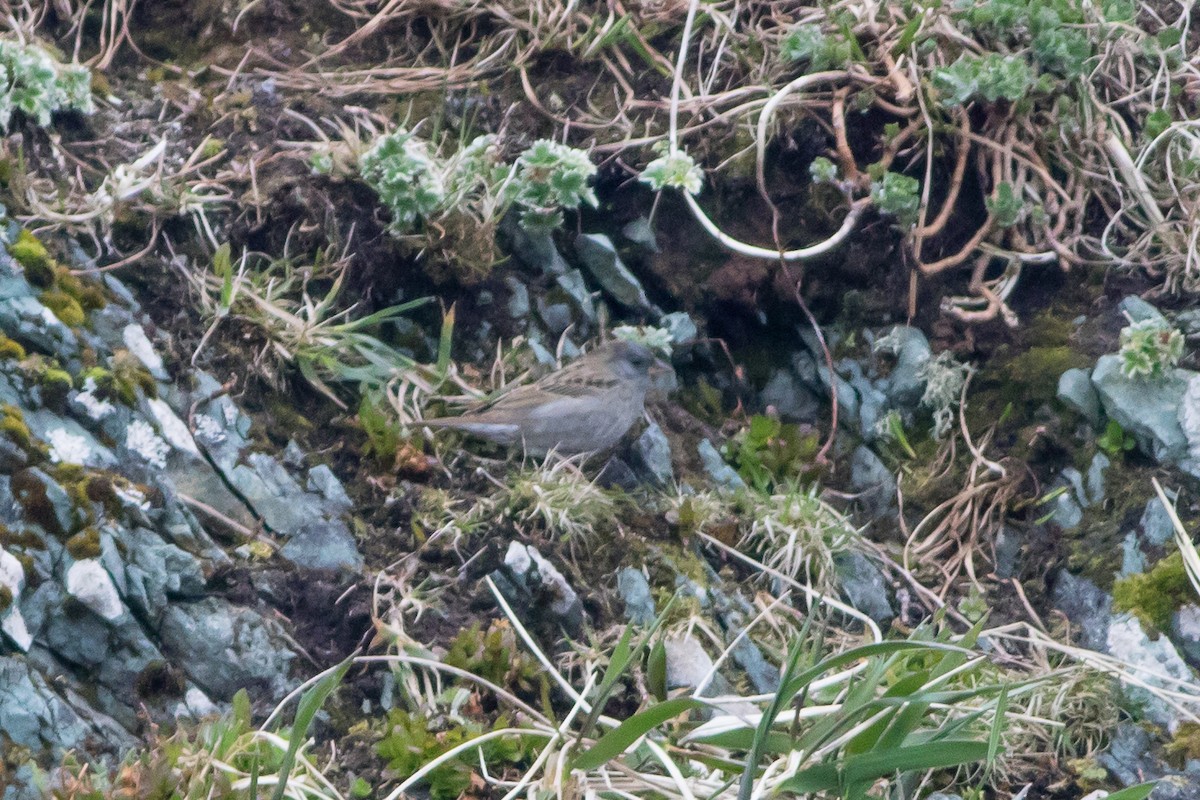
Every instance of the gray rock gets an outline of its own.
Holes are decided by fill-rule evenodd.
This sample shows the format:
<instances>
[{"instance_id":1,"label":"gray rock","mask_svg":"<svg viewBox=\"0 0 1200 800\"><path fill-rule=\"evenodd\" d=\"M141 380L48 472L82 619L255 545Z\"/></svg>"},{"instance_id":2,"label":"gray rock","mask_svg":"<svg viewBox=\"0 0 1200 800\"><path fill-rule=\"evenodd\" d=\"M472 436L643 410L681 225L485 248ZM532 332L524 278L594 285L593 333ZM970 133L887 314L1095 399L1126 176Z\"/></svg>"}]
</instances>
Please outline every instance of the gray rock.
<instances>
[{"instance_id":1,"label":"gray rock","mask_svg":"<svg viewBox=\"0 0 1200 800\"><path fill-rule=\"evenodd\" d=\"M570 305L565 302L554 302L545 297L539 296L536 301L538 315L548 331L553 337L558 337L574 323L574 317Z\"/></svg>"},{"instance_id":2,"label":"gray rock","mask_svg":"<svg viewBox=\"0 0 1200 800\"><path fill-rule=\"evenodd\" d=\"M663 316L659 321L659 327L665 329L669 334L673 345L679 345L694 341L699 335L698 327L688 314L684 312L672 312Z\"/></svg>"},{"instance_id":3,"label":"gray rock","mask_svg":"<svg viewBox=\"0 0 1200 800\"><path fill-rule=\"evenodd\" d=\"M882 625L888 624L895 616L895 610L891 599L888 582L882 572L866 556L856 552L845 552L835 555L835 564L842 593L852 606Z\"/></svg>"},{"instance_id":4,"label":"gray rock","mask_svg":"<svg viewBox=\"0 0 1200 800\"><path fill-rule=\"evenodd\" d=\"M545 275L557 276L566 273L570 267L558 251L553 239L552 232L542 230L528 231L520 226L513 215L508 215L501 226L509 236L510 246L515 257L523 263Z\"/></svg>"},{"instance_id":5,"label":"gray rock","mask_svg":"<svg viewBox=\"0 0 1200 800\"><path fill-rule=\"evenodd\" d=\"M617 572L617 589L624 603L625 618L630 623L642 626L650 626L657 616L655 605L649 584L644 574L640 571L631 567L624 567Z\"/></svg>"},{"instance_id":6,"label":"gray rock","mask_svg":"<svg viewBox=\"0 0 1200 800\"><path fill-rule=\"evenodd\" d=\"M1120 578L1144 572L1146 568L1146 557L1140 548L1137 533L1129 532L1125 536L1122 542L1122 564L1118 574Z\"/></svg>"},{"instance_id":7,"label":"gray rock","mask_svg":"<svg viewBox=\"0 0 1200 800\"><path fill-rule=\"evenodd\" d=\"M644 216L640 216L622 227L622 234L628 241L654 253L660 252L654 231L648 218Z\"/></svg>"},{"instance_id":8,"label":"gray rock","mask_svg":"<svg viewBox=\"0 0 1200 800\"><path fill-rule=\"evenodd\" d=\"M708 439L703 439L697 447L703 466L709 475L721 488L729 490L738 490L746 488L746 484L736 470L725 462L718 451Z\"/></svg>"},{"instance_id":9,"label":"gray rock","mask_svg":"<svg viewBox=\"0 0 1200 800\"><path fill-rule=\"evenodd\" d=\"M652 422L633 444L632 452L635 470L657 485L664 486L669 485L674 478L670 442L657 424Z\"/></svg>"},{"instance_id":10,"label":"gray rock","mask_svg":"<svg viewBox=\"0 0 1200 800\"><path fill-rule=\"evenodd\" d=\"M303 568L342 570L357 572L364 567L364 559L357 547L356 540L346 524L338 519L316 519L293 531L279 551L280 556Z\"/></svg>"},{"instance_id":11,"label":"gray rock","mask_svg":"<svg viewBox=\"0 0 1200 800\"><path fill-rule=\"evenodd\" d=\"M1052 518L1055 523L1065 530L1070 530L1075 528L1082 522L1083 510L1069 486L1066 491L1061 492L1055 499L1052 506Z\"/></svg>"},{"instance_id":12,"label":"gray rock","mask_svg":"<svg viewBox=\"0 0 1200 800\"><path fill-rule=\"evenodd\" d=\"M156 622L165 610L170 599L192 599L201 597L205 589L205 577L200 561L189 553L163 540L158 533L143 528L119 530L120 549L106 547L102 559L117 583L121 595L143 618Z\"/></svg>"},{"instance_id":13,"label":"gray rock","mask_svg":"<svg viewBox=\"0 0 1200 800\"><path fill-rule=\"evenodd\" d=\"M1109 595L1085 578L1074 575L1064 569L1058 572L1050 599L1054 607L1060 609L1080 632L1080 643L1089 650L1102 651L1108 639L1108 631L1112 599Z\"/></svg>"},{"instance_id":14,"label":"gray rock","mask_svg":"<svg viewBox=\"0 0 1200 800\"><path fill-rule=\"evenodd\" d=\"M1174 526L1169 514L1156 495L1147 502L1139 523L1142 539L1151 546L1162 547L1174 538ZM1174 502L1178 496L1177 490L1165 489L1168 499Z\"/></svg>"},{"instance_id":15,"label":"gray rock","mask_svg":"<svg viewBox=\"0 0 1200 800\"><path fill-rule=\"evenodd\" d=\"M1190 602L1177 610L1172 614L1170 632L1171 638L1187 662L1194 667L1200 666L1200 606Z\"/></svg>"},{"instance_id":16,"label":"gray rock","mask_svg":"<svg viewBox=\"0 0 1200 800\"><path fill-rule=\"evenodd\" d=\"M1101 410L1100 401L1088 371L1080 368L1072 368L1065 371L1060 377L1057 390L1057 396L1060 401L1080 414L1094 427L1099 425L1101 417Z\"/></svg>"},{"instance_id":17,"label":"gray rock","mask_svg":"<svg viewBox=\"0 0 1200 800\"><path fill-rule=\"evenodd\" d=\"M1097 505L1105 498L1105 472L1111 464L1110 459L1102 452L1097 452L1090 463L1086 478L1087 505Z\"/></svg>"},{"instance_id":18,"label":"gray rock","mask_svg":"<svg viewBox=\"0 0 1200 800\"><path fill-rule=\"evenodd\" d=\"M603 234L582 234L575 239L576 253L584 266L608 296L630 310L646 312L656 319L662 315L662 311L650 302L641 283L622 262L611 240Z\"/></svg>"},{"instance_id":19,"label":"gray rock","mask_svg":"<svg viewBox=\"0 0 1200 800\"><path fill-rule=\"evenodd\" d=\"M996 562L994 569L995 574L1001 579L1006 579L1018 576L1020 567L1018 561L1025 538L1021 531L1009 525L1002 525L996 536L995 547Z\"/></svg>"},{"instance_id":20,"label":"gray rock","mask_svg":"<svg viewBox=\"0 0 1200 800\"><path fill-rule=\"evenodd\" d=\"M349 513L353 508L353 504L340 481L336 477L327 465L322 464L310 469L306 486L307 490L318 494L322 496L327 505L327 512L339 514Z\"/></svg>"},{"instance_id":21,"label":"gray rock","mask_svg":"<svg viewBox=\"0 0 1200 800\"><path fill-rule=\"evenodd\" d=\"M1150 781L1158 781L1149 800L1200 800L1200 763L1190 759L1182 772L1170 766L1164 756L1162 743L1154 739L1149 731L1134 721L1126 720L1118 723L1108 747L1096 755L1097 762L1111 773L1123 787Z\"/></svg>"},{"instance_id":22,"label":"gray rock","mask_svg":"<svg viewBox=\"0 0 1200 800\"><path fill-rule=\"evenodd\" d=\"M895 353L896 361L884 389L892 404L898 407L913 409L917 407L924 392L925 382L921 372L931 358L931 348L923 332L910 326L896 326L889 334L889 338L895 342L892 349Z\"/></svg>"},{"instance_id":23,"label":"gray rock","mask_svg":"<svg viewBox=\"0 0 1200 800\"><path fill-rule=\"evenodd\" d=\"M851 485L859 495L857 499L866 514L872 519L878 519L888 515L893 511L896 491L896 480L892 473L873 451L864 445L858 445L851 456Z\"/></svg>"},{"instance_id":24,"label":"gray rock","mask_svg":"<svg viewBox=\"0 0 1200 800\"><path fill-rule=\"evenodd\" d=\"M1129 295L1122 299L1118 306L1119 310L1129 317L1134 323L1149 320L1156 320L1166 322L1165 318L1156 307L1136 295Z\"/></svg>"},{"instance_id":25,"label":"gray rock","mask_svg":"<svg viewBox=\"0 0 1200 800\"><path fill-rule=\"evenodd\" d=\"M65 362L74 358L78 351L78 341L72 330L61 322L47 307L31 296L14 296L0 301L0 328L10 337L35 349L53 354Z\"/></svg>"},{"instance_id":26,"label":"gray rock","mask_svg":"<svg viewBox=\"0 0 1200 800\"><path fill-rule=\"evenodd\" d=\"M39 752L48 747L58 756L68 749L82 748L89 737L94 733L93 726L55 693L40 674L22 657L0 657L0 733L15 744ZM133 738L129 738L120 744L128 744Z\"/></svg>"},{"instance_id":27,"label":"gray rock","mask_svg":"<svg viewBox=\"0 0 1200 800\"><path fill-rule=\"evenodd\" d=\"M1120 356L1113 354L1101 356L1092 374L1092 380L1107 415L1134 437L1143 452L1163 464L1175 464L1188 455L1188 443L1178 418L1178 411L1186 391L1189 379L1196 374L1182 369L1173 369L1162 380L1154 381L1127 378L1120 371Z\"/></svg>"},{"instance_id":28,"label":"gray rock","mask_svg":"<svg viewBox=\"0 0 1200 800\"><path fill-rule=\"evenodd\" d=\"M517 320L527 320L531 310L529 293L525 284L513 276L507 276L505 280L505 284L509 291L509 298L506 308L506 312L510 319Z\"/></svg>"},{"instance_id":29,"label":"gray rock","mask_svg":"<svg viewBox=\"0 0 1200 800\"><path fill-rule=\"evenodd\" d=\"M584 613L581 600L560 571L534 547L513 541L505 554L504 569L492 573L493 579L506 597L526 619L540 617L554 619L571 635L577 635L583 629Z\"/></svg>"},{"instance_id":30,"label":"gray rock","mask_svg":"<svg viewBox=\"0 0 1200 800\"><path fill-rule=\"evenodd\" d=\"M48 502L53 517L44 521L57 526L58 531L48 530L53 534L57 533L66 534L74 531L75 512L73 503L64 489L48 475L35 467L25 471L23 475L34 480ZM25 520L39 524L43 523L39 520Z\"/></svg>"},{"instance_id":31,"label":"gray rock","mask_svg":"<svg viewBox=\"0 0 1200 800\"><path fill-rule=\"evenodd\" d=\"M1152 640L1132 613L1126 612L1112 616L1107 632L1106 651L1121 658L1124 669L1128 670L1143 684L1156 688L1175 688L1193 681L1195 677L1169 639L1164 635ZM1174 734L1180 723L1191 718L1142 685L1121 680L1122 691L1133 706L1139 709L1141 718L1161 726Z\"/></svg>"},{"instance_id":32,"label":"gray rock","mask_svg":"<svg viewBox=\"0 0 1200 800\"><path fill-rule=\"evenodd\" d=\"M221 598L209 597L197 602L171 605L164 614L159 632L164 649L207 694L220 700L228 701L238 689L247 688L251 696L279 700L291 686L288 674L295 655L288 647L284 633L278 623L250 609L233 605Z\"/></svg>"},{"instance_id":33,"label":"gray rock","mask_svg":"<svg viewBox=\"0 0 1200 800\"><path fill-rule=\"evenodd\" d=\"M764 407L773 407L784 421L797 422L813 422L818 419L821 409L821 401L791 369L776 369L760 393L760 401Z\"/></svg>"},{"instance_id":34,"label":"gray rock","mask_svg":"<svg viewBox=\"0 0 1200 800\"><path fill-rule=\"evenodd\" d=\"M581 321L591 325L597 322L596 308L581 272L577 270L572 270L557 278L556 282L569 298Z\"/></svg>"}]
</instances>

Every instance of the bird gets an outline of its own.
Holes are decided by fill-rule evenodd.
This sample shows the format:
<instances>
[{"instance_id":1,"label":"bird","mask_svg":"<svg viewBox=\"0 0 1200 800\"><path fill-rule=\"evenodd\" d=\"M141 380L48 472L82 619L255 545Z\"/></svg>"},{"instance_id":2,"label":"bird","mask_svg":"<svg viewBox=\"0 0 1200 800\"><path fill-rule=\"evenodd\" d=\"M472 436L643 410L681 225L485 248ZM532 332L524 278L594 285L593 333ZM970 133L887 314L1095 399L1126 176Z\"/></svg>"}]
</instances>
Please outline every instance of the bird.
<instances>
[{"instance_id":1,"label":"bird","mask_svg":"<svg viewBox=\"0 0 1200 800\"><path fill-rule=\"evenodd\" d=\"M503 445L522 445L527 454L543 456L552 451L567 456L606 451L615 446L643 415L645 398L654 374L671 369L642 344L618 339L602 345L573 362L531 384L520 386L503 394L488 404L455 417L439 417L422 420L416 423L427 427L455 429Z\"/></svg>"}]
</instances>

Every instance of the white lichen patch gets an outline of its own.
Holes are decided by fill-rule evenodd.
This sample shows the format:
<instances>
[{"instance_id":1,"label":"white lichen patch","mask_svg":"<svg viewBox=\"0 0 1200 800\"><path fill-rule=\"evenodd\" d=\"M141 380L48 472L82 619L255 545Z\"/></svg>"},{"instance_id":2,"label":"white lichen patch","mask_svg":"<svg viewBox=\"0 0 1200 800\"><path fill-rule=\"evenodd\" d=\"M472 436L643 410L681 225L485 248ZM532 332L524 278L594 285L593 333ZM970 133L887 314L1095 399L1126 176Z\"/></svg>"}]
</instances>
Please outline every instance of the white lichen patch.
<instances>
[{"instance_id":1,"label":"white lichen patch","mask_svg":"<svg viewBox=\"0 0 1200 800\"><path fill-rule=\"evenodd\" d=\"M196 435L208 443L213 444L220 443L226 439L222 424L212 417L207 415L199 415L195 418L196 428Z\"/></svg>"},{"instance_id":2,"label":"white lichen patch","mask_svg":"<svg viewBox=\"0 0 1200 800\"><path fill-rule=\"evenodd\" d=\"M111 403L96 396L97 385L94 379L89 377L85 380L83 388L73 399L74 403L79 406L90 419L98 421L103 419L115 411L115 406Z\"/></svg>"},{"instance_id":3,"label":"white lichen patch","mask_svg":"<svg viewBox=\"0 0 1200 800\"><path fill-rule=\"evenodd\" d=\"M114 483L113 488L114 494L126 505L136 507L143 511L149 510L151 505L144 494L134 486L124 486Z\"/></svg>"},{"instance_id":4,"label":"white lichen patch","mask_svg":"<svg viewBox=\"0 0 1200 800\"><path fill-rule=\"evenodd\" d=\"M85 606L106 620L115 620L126 611L110 575L96 559L84 559L73 564L68 571L66 582L67 592Z\"/></svg>"},{"instance_id":5,"label":"white lichen patch","mask_svg":"<svg viewBox=\"0 0 1200 800\"><path fill-rule=\"evenodd\" d=\"M85 465L92 454L92 449L85 437L71 433L60 427L48 431L46 437L50 446L49 457L55 463Z\"/></svg>"},{"instance_id":6,"label":"white lichen patch","mask_svg":"<svg viewBox=\"0 0 1200 800\"><path fill-rule=\"evenodd\" d=\"M155 377L164 374L163 361L140 325L131 323L122 330L122 338L126 347Z\"/></svg>"},{"instance_id":7,"label":"white lichen patch","mask_svg":"<svg viewBox=\"0 0 1200 800\"><path fill-rule=\"evenodd\" d=\"M187 426L175 413L167 403L158 399L150 399L146 402L159 424L162 436L172 447L199 457L200 453Z\"/></svg>"},{"instance_id":8,"label":"white lichen patch","mask_svg":"<svg viewBox=\"0 0 1200 800\"><path fill-rule=\"evenodd\" d=\"M159 436L150 425L143 420L134 420L127 429L125 447L152 466L161 469L166 466L166 459L170 451L170 445Z\"/></svg>"},{"instance_id":9,"label":"white lichen patch","mask_svg":"<svg viewBox=\"0 0 1200 800\"><path fill-rule=\"evenodd\" d=\"M4 550L0 550L0 585L9 590L12 601L6 610L0 613L0 630L21 650L27 652L32 643L32 636L29 632L17 602L25 583L24 569L16 557Z\"/></svg>"}]
</instances>

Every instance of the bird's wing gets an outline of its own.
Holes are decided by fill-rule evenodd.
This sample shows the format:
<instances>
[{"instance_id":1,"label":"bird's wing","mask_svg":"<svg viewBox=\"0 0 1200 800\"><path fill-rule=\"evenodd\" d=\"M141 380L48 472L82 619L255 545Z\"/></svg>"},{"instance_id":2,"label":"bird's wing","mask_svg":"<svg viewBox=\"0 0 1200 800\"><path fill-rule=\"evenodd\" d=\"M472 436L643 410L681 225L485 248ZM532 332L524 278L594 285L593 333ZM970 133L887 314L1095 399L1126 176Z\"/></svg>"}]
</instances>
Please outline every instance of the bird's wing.
<instances>
[{"instance_id":1,"label":"bird's wing","mask_svg":"<svg viewBox=\"0 0 1200 800\"><path fill-rule=\"evenodd\" d=\"M601 395L619 386L619 379L609 374L600 374L577 361L555 372L551 373L535 383L519 386L501 395L482 407L465 413L471 415L499 411L506 413L522 411L554 403L566 399L580 399Z\"/></svg>"}]
</instances>

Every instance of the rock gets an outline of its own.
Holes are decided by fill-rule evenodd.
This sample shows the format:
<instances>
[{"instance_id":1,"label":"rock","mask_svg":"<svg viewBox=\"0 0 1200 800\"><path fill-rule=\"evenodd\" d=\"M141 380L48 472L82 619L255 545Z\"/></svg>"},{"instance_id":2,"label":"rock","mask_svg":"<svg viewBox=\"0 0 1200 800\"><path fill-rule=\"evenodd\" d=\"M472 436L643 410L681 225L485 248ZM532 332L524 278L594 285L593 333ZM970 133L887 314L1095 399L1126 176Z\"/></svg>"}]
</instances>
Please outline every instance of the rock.
<instances>
[{"instance_id":1,"label":"rock","mask_svg":"<svg viewBox=\"0 0 1200 800\"><path fill-rule=\"evenodd\" d=\"M552 232L543 230L529 231L520 226L514 215L508 215L502 223L502 228L509 238L511 250L516 258L528 266L547 276L556 276L566 273L570 267L558 251L553 239Z\"/></svg>"},{"instance_id":2,"label":"rock","mask_svg":"<svg viewBox=\"0 0 1200 800\"><path fill-rule=\"evenodd\" d=\"M204 593L206 582L201 562L188 552L164 540L155 532L139 527L123 531L120 536L121 551L127 555L124 561L117 554L110 560L107 547L102 560L114 580L121 595L133 609L156 623L171 600L200 598Z\"/></svg>"},{"instance_id":3,"label":"rock","mask_svg":"<svg viewBox=\"0 0 1200 800\"><path fill-rule=\"evenodd\" d=\"M69 361L77 355L79 344L74 332L57 318L50 309L31 296L14 296L0 300L0 329L9 337L36 350L54 354L62 361Z\"/></svg>"},{"instance_id":4,"label":"rock","mask_svg":"<svg viewBox=\"0 0 1200 800\"><path fill-rule=\"evenodd\" d=\"M1135 323L1153 319L1159 321L1166 322L1165 318L1156 307L1136 295L1129 295L1122 299L1118 307L1131 321Z\"/></svg>"},{"instance_id":5,"label":"rock","mask_svg":"<svg viewBox=\"0 0 1200 800\"><path fill-rule=\"evenodd\" d=\"M66 580L67 593L105 620L115 620L125 614L126 609L109 574L96 558L77 561L68 569Z\"/></svg>"},{"instance_id":6,"label":"rock","mask_svg":"<svg viewBox=\"0 0 1200 800\"><path fill-rule=\"evenodd\" d=\"M58 758L67 750L83 748L98 732L99 725L85 718L59 696L39 673L23 657L0 657L0 737L38 753L47 747ZM118 732L116 740L107 741L105 749L131 746L136 740L128 734L121 736ZM105 737L111 737L114 731L108 726L104 726Z\"/></svg>"},{"instance_id":7,"label":"rock","mask_svg":"<svg viewBox=\"0 0 1200 800\"><path fill-rule=\"evenodd\" d=\"M355 538L345 523L337 519L317 519L294 530L279 551L280 556L301 567L308 569L359 571L364 567L364 558L358 550Z\"/></svg>"},{"instance_id":8,"label":"rock","mask_svg":"<svg viewBox=\"0 0 1200 800\"><path fill-rule=\"evenodd\" d=\"M1175 464L1188 455L1188 441L1179 422L1180 409L1189 381L1196 373L1181 369L1173 369L1160 381L1127 378L1120 371L1120 356L1113 354L1101 356L1092 374L1092 379L1106 414L1136 439L1139 447L1143 452L1163 464Z\"/></svg>"},{"instance_id":9,"label":"rock","mask_svg":"<svg viewBox=\"0 0 1200 800\"><path fill-rule=\"evenodd\" d=\"M889 585L885 577L878 567L863 554L855 552L843 552L836 555L834 561L842 593L851 605L885 627L895 616L895 610L890 596Z\"/></svg>"},{"instance_id":10,"label":"rock","mask_svg":"<svg viewBox=\"0 0 1200 800\"><path fill-rule=\"evenodd\" d=\"M670 442L657 424L652 422L633 444L632 451L635 471L641 474L650 482L660 486L665 486L670 484L674 476L672 463Z\"/></svg>"},{"instance_id":11,"label":"rock","mask_svg":"<svg viewBox=\"0 0 1200 800\"><path fill-rule=\"evenodd\" d=\"M1177 418L1187 444L1187 457L1184 462L1185 470L1194 476L1200 475L1200 375L1193 374L1188 380L1184 395L1177 411Z\"/></svg>"},{"instance_id":12,"label":"rock","mask_svg":"<svg viewBox=\"0 0 1200 800\"><path fill-rule=\"evenodd\" d=\"M760 401L764 407L774 408L782 419L789 422L813 423L819 418L821 410L821 401L792 370L785 368L773 371L766 385L760 393Z\"/></svg>"},{"instance_id":13,"label":"rock","mask_svg":"<svg viewBox=\"0 0 1200 800\"><path fill-rule=\"evenodd\" d=\"M8 590L10 601L5 609L0 609L0 630L23 652L28 651L33 640L20 609L19 599L25 584L24 568L19 560L5 550L0 549L0 586Z\"/></svg>"},{"instance_id":14,"label":"rock","mask_svg":"<svg viewBox=\"0 0 1200 800\"><path fill-rule=\"evenodd\" d=\"M503 571L492 572L492 577L508 601L527 619L549 617L562 625L569 635L576 635L583 630L584 613L581 600L561 572L534 547L514 541L510 543L505 558Z\"/></svg>"},{"instance_id":15,"label":"rock","mask_svg":"<svg viewBox=\"0 0 1200 800\"><path fill-rule=\"evenodd\" d=\"M575 239L575 249L580 260L607 295L628 309L648 313L655 319L662 317L662 311L650 302L641 283L628 269L621 260L611 240L603 234L582 234Z\"/></svg>"},{"instance_id":16,"label":"rock","mask_svg":"<svg viewBox=\"0 0 1200 800\"><path fill-rule=\"evenodd\" d=\"M1162 547L1174 538L1174 526L1169 514L1156 495L1147 502L1139 523L1142 539L1149 545L1156 547ZM1174 502L1178 497L1178 491L1171 489L1164 489L1168 499Z\"/></svg>"},{"instance_id":17,"label":"rock","mask_svg":"<svg viewBox=\"0 0 1200 800\"><path fill-rule=\"evenodd\" d=\"M165 369L162 359L149 339L141 325L135 324L129 324L122 331L123 342L130 353L136 357L155 379L165 382L169 377Z\"/></svg>"},{"instance_id":18,"label":"rock","mask_svg":"<svg viewBox=\"0 0 1200 800\"><path fill-rule=\"evenodd\" d=\"M620 232L629 241L651 252L656 253L660 252L654 231L648 218L644 216L640 216L625 225Z\"/></svg>"},{"instance_id":19,"label":"rock","mask_svg":"<svg viewBox=\"0 0 1200 800\"><path fill-rule=\"evenodd\" d=\"M333 473L328 465L321 464L314 467L309 471L306 486L307 491L321 495L327 505L326 511L338 514L345 514L351 512L353 508L353 503L347 494L343 486Z\"/></svg>"},{"instance_id":20,"label":"rock","mask_svg":"<svg viewBox=\"0 0 1200 800\"><path fill-rule=\"evenodd\" d=\"M1102 651L1108 640L1108 631L1112 598L1092 582L1062 569L1058 572L1051 596L1053 607L1060 609L1080 632L1080 643L1089 650Z\"/></svg>"},{"instance_id":21,"label":"rock","mask_svg":"<svg viewBox=\"0 0 1200 800\"><path fill-rule=\"evenodd\" d=\"M1095 505L1101 503L1105 496L1105 485L1104 478L1105 472L1111 464L1110 459L1102 452L1097 452L1090 463L1086 478L1087 505Z\"/></svg>"},{"instance_id":22,"label":"rock","mask_svg":"<svg viewBox=\"0 0 1200 800\"><path fill-rule=\"evenodd\" d=\"M1018 561L1024 542L1025 537L1021 531L1009 525L1002 525L996 536L994 548L996 559L994 570L997 577L1001 579L1008 579L1019 576L1020 568Z\"/></svg>"},{"instance_id":23,"label":"rock","mask_svg":"<svg viewBox=\"0 0 1200 800\"><path fill-rule=\"evenodd\" d=\"M697 450L706 471L718 486L724 489L734 491L747 488L739 473L724 461L720 454L708 439L704 439L699 444Z\"/></svg>"},{"instance_id":24,"label":"rock","mask_svg":"<svg viewBox=\"0 0 1200 800\"><path fill-rule=\"evenodd\" d=\"M280 699L291 685L288 674L295 655L287 645L286 638L279 624L251 609L236 606L221 598L209 597L197 602L171 605L164 614L159 632L163 648L208 695L227 702L240 688L246 688L253 697Z\"/></svg>"},{"instance_id":25,"label":"rock","mask_svg":"<svg viewBox=\"0 0 1200 800\"><path fill-rule=\"evenodd\" d=\"M659 326L667 331L673 345L680 345L694 341L699 335L698 327L688 314L684 312L673 312L662 316L658 323Z\"/></svg>"},{"instance_id":26,"label":"rock","mask_svg":"<svg viewBox=\"0 0 1200 800\"><path fill-rule=\"evenodd\" d=\"M924 368L932 356L931 348L923 332L910 326L895 326L888 335L886 348L895 353L896 361L883 388L892 405L903 408L914 409L918 406L925 389Z\"/></svg>"},{"instance_id":27,"label":"rock","mask_svg":"<svg viewBox=\"0 0 1200 800\"><path fill-rule=\"evenodd\" d=\"M624 603L625 618L628 622L645 627L652 625L657 615L654 601L648 581L642 572L631 567L624 567L617 572L617 589Z\"/></svg>"},{"instance_id":28,"label":"rock","mask_svg":"<svg viewBox=\"0 0 1200 800\"><path fill-rule=\"evenodd\" d=\"M528 318L531 310L529 292L525 284L513 276L507 276L505 280L505 284L509 291L509 299L506 306L506 312L509 318L516 321L522 321Z\"/></svg>"},{"instance_id":29,"label":"rock","mask_svg":"<svg viewBox=\"0 0 1200 800\"><path fill-rule=\"evenodd\" d=\"M1059 479L1055 488L1062 487L1067 489L1055 497L1052 508L1052 520L1064 530L1072 530L1082 522L1083 510L1069 484Z\"/></svg>"},{"instance_id":30,"label":"rock","mask_svg":"<svg viewBox=\"0 0 1200 800\"><path fill-rule=\"evenodd\" d=\"M1181 607L1173 613L1171 620L1171 637L1185 659L1191 666L1200 666L1200 605L1189 603Z\"/></svg>"},{"instance_id":31,"label":"rock","mask_svg":"<svg viewBox=\"0 0 1200 800\"><path fill-rule=\"evenodd\" d=\"M594 301L581 272L577 270L572 270L558 277L555 281L569 299L581 322L590 325L596 324L598 318Z\"/></svg>"},{"instance_id":32,"label":"rock","mask_svg":"<svg viewBox=\"0 0 1200 800\"><path fill-rule=\"evenodd\" d=\"M1189 760L1182 772L1170 766L1164 756L1162 744L1154 740L1150 732L1134 721L1122 720L1116 727L1108 747L1096 755L1096 761L1111 773L1121 785L1126 787L1149 781L1159 782L1150 795L1150 800L1200 800L1200 762Z\"/></svg>"},{"instance_id":33,"label":"rock","mask_svg":"<svg viewBox=\"0 0 1200 800\"><path fill-rule=\"evenodd\" d=\"M1065 371L1060 377L1057 390L1057 396L1060 401L1080 414L1094 427L1100 426L1101 414L1100 400L1088 371L1078 368L1072 368Z\"/></svg>"},{"instance_id":34,"label":"rock","mask_svg":"<svg viewBox=\"0 0 1200 800\"><path fill-rule=\"evenodd\" d=\"M1128 532L1122 542L1122 564L1118 574L1119 577L1126 577L1144 572L1147 564L1145 555L1139 546L1138 536L1133 532Z\"/></svg>"},{"instance_id":35,"label":"rock","mask_svg":"<svg viewBox=\"0 0 1200 800\"><path fill-rule=\"evenodd\" d=\"M1121 685L1130 702L1141 711L1141 718L1162 726L1172 733L1176 732L1180 723L1190 718L1143 686L1176 689L1180 680L1185 685L1194 681L1195 677L1168 638L1164 636L1152 641L1133 613L1125 612L1112 617L1107 631L1106 651L1121 658L1124 667L1139 684L1121 679Z\"/></svg>"},{"instance_id":36,"label":"rock","mask_svg":"<svg viewBox=\"0 0 1200 800\"><path fill-rule=\"evenodd\" d=\"M857 500L867 515L874 520L888 515L893 511L896 491L896 480L892 473L873 451L864 445L858 445L851 456L851 485L858 494Z\"/></svg>"}]
</instances>

